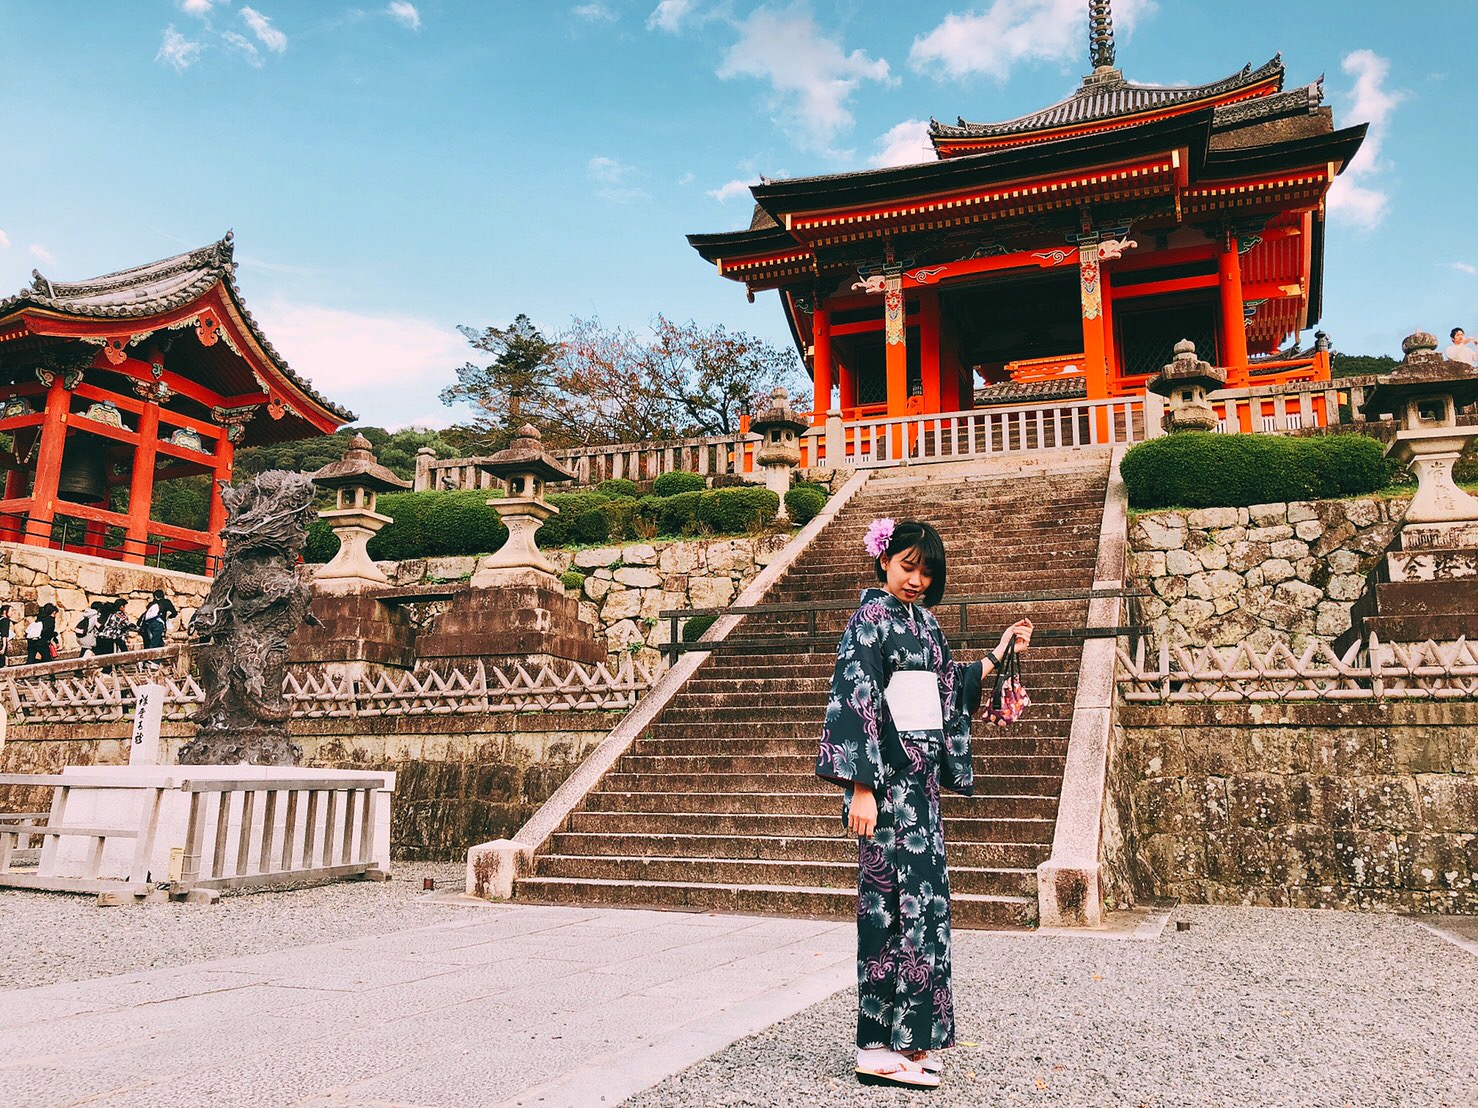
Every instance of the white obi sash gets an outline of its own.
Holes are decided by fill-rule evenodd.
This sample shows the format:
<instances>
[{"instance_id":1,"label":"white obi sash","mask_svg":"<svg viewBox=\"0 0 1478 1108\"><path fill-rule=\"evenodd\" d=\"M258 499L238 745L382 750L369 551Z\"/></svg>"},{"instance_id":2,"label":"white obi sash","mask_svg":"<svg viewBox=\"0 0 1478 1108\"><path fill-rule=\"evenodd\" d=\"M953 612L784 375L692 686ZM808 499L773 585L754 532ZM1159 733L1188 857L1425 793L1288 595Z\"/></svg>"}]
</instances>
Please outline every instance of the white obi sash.
<instances>
[{"instance_id":1,"label":"white obi sash","mask_svg":"<svg viewBox=\"0 0 1478 1108\"><path fill-rule=\"evenodd\" d=\"M932 670L899 670L894 673L885 689L885 699L895 727L899 732L942 731L943 723L938 677Z\"/></svg>"}]
</instances>

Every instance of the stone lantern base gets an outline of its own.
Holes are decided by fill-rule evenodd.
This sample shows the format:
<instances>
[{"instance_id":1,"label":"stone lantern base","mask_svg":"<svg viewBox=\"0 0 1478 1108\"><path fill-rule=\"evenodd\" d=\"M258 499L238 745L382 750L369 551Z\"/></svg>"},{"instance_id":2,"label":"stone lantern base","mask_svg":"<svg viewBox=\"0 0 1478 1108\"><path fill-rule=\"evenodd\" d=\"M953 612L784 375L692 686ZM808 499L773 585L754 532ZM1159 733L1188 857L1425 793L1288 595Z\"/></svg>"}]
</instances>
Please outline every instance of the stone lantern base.
<instances>
[{"instance_id":1,"label":"stone lantern base","mask_svg":"<svg viewBox=\"0 0 1478 1108\"><path fill-rule=\"evenodd\" d=\"M579 601L566 596L556 577L545 583L533 574L520 581L509 580L494 588L470 587L458 592L430 631L420 634L416 647L421 658L428 661L480 658L491 661L518 661L531 664L561 660L592 664L606 661L608 647L592 625L579 619Z\"/></svg>"},{"instance_id":2,"label":"stone lantern base","mask_svg":"<svg viewBox=\"0 0 1478 1108\"><path fill-rule=\"evenodd\" d=\"M289 657L292 662L322 664L333 670L349 671L358 678L377 668L410 669L416 661L415 630L404 608L381 603L373 593L357 592L338 594L318 592L311 601L311 610L321 626L299 628L289 641Z\"/></svg>"}]
</instances>

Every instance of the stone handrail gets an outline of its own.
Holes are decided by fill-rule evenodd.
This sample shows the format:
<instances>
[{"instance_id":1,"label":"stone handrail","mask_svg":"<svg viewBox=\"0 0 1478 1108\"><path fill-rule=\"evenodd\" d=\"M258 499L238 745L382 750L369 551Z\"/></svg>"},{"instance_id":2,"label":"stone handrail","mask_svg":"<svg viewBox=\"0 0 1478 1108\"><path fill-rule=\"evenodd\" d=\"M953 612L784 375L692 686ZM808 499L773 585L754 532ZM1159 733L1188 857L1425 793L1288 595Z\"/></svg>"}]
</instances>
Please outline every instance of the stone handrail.
<instances>
[{"instance_id":1,"label":"stone handrail","mask_svg":"<svg viewBox=\"0 0 1478 1108\"><path fill-rule=\"evenodd\" d=\"M1453 642L1385 643L1372 633L1365 641L1356 641L1340 656L1328 643L1314 642L1298 655L1282 642L1259 651L1244 643L1227 647L1190 647L1162 644L1153 664L1146 659L1146 645L1142 640L1132 654L1120 646L1117 652L1120 690L1124 701L1169 703L1206 702L1478 698L1478 643L1461 638Z\"/></svg>"}]
</instances>

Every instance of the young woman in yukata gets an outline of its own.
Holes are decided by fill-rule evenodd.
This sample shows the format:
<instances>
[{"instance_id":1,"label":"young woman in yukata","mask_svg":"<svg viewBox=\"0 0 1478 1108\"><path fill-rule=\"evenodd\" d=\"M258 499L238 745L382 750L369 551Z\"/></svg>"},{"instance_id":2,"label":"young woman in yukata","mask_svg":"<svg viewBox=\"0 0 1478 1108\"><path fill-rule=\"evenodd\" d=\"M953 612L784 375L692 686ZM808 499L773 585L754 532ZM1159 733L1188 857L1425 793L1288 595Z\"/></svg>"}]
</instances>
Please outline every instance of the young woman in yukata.
<instances>
[{"instance_id":1,"label":"young woman in yukata","mask_svg":"<svg viewBox=\"0 0 1478 1108\"><path fill-rule=\"evenodd\" d=\"M939 1085L938 1051L955 1045L951 979L949 887L940 810L941 787L969 796L973 789L969 722L980 701L982 678L996 668L1013 639L1018 653L1029 647L1033 624L1023 619L1006 630L997 649L976 663L956 663L930 608L942 598L946 583L946 555L939 533L928 523L879 519L870 526L865 544L883 588L867 588L841 639L820 746L816 774L845 788L843 819L859 838L857 1079L865 1084L931 1089Z\"/></svg>"}]
</instances>

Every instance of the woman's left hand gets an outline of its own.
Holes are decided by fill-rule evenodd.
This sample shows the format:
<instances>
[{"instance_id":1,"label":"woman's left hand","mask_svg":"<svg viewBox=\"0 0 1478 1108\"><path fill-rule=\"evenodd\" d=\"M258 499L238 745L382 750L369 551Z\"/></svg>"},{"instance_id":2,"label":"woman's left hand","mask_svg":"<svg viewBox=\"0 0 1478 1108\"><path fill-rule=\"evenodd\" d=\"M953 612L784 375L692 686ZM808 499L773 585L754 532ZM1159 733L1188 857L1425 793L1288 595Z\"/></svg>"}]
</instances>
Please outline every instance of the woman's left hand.
<instances>
[{"instance_id":1,"label":"woman's left hand","mask_svg":"<svg viewBox=\"0 0 1478 1108\"><path fill-rule=\"evenodd\" d=\"M1003 634L998 649L1002 654L1014 640L1016 654L1024 654L1029 648L1034 627L1030 619L1022 619L1009 627Z\"/></svg>"}]
</instances>

